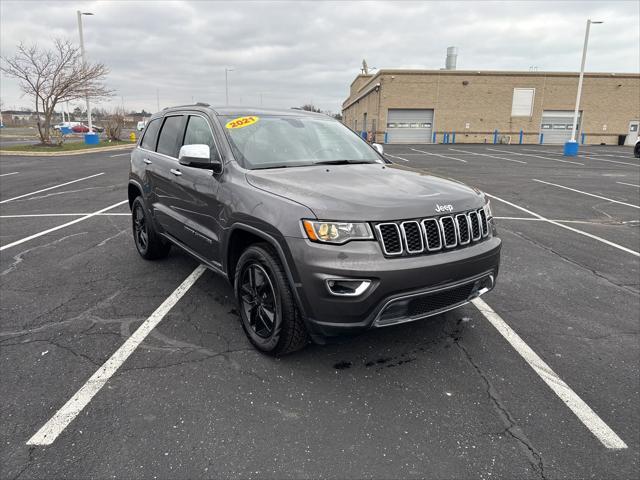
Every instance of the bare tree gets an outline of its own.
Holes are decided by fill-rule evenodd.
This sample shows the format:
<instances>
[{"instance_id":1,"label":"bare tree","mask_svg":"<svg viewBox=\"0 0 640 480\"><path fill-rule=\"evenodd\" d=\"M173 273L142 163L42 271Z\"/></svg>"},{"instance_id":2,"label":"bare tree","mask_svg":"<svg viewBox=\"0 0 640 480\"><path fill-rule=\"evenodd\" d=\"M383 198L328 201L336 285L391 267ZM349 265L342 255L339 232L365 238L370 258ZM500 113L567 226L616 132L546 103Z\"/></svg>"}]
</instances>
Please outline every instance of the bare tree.
<instances>
[{"instance_id":1,"label":"bare tree","mask_svg":"<svg viewBox=\"0 0 640 480\"><path fill-rule=\"evenodd\" d=\"M106 122L105 129L107 137L111 140L115 141L120 140L121 133L124 126L124 119L125 113L123 108L119 107L116 107L111 114L106 117Z\"/></svg>"},{"instance_id":2,"label":"bare tree","mask_svg":"<svg viewBox=\"0 0 640 480\"><path fill-rule=\"evenodd\" d=\"M12 58L2 57L0 68L6 75L18 79L23 92L34 99L40 137L42 144L51 144L50 132L51 122L56 105L62 102L75 100L88 96L92 98L106 98L114 93L103 84L109 68L100 63L83 65L79 48L68 41L56 39L52 49L41 48L37 45L26 46L21 43L17 46L17 52Z\"/></svg>"}]
</instances>

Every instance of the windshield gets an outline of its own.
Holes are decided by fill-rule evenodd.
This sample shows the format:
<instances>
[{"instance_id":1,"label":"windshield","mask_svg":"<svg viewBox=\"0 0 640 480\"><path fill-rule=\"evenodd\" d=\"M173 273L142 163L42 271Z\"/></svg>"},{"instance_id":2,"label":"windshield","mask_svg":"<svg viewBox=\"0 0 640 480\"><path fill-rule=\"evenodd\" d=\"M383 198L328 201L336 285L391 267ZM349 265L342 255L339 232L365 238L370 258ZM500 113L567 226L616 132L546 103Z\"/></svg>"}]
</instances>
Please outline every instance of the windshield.
<instances>
[{"instance_id":1,"label":"windshield","mask_svg":"<svg viewBox=\"0 0 640 480\"><path fill-rule=\"evenodd\" d=\"M245 117L221 116L220 118L235 155L248 169L273 168L303 166L318 164L349 163L384 163L374 150L347 128L335 120L300 116L254 116Z\"/></svg>"}]
</instances>

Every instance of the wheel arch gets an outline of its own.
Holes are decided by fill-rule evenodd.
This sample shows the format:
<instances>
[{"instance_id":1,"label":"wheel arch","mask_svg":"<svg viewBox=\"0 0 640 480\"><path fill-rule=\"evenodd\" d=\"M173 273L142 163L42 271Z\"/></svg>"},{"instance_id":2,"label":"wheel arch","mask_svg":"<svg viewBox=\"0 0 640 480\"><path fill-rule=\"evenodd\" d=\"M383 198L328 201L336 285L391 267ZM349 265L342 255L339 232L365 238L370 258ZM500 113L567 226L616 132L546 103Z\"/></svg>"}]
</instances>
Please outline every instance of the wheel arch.
<instances>
[{"instance_id":1,"label":"wheel arch","mask_svg":"<svg viewBox=\"0 0 640 480\"><path fill-rule=\"evenodd\" d=\"M143 190L141 186L137 181L133 180L129 180L128 187L128 200L129 208L131 209L133 202L137 196L143 196Z\"/></svg>"},{"instance_id":2,"label":"wheel arch","mask_svg":"<svg viewBox=\"0 0 640 480\"><path fill-rule=\"evenodd\" d=\"M298 293L299 282L297 280L295 268L291 263L282 246L275 237L268 233L253 226L241 223L236 223L231 227L229 232L226 236L225 246L223 249L225 262L224 267L229 280L232 285L234 284L235 268L242 253L248 247L257 243L266 243L273 247L283 266L298 308L303 317L306 318L304 307Z\"/></svg>"}]
</instances>

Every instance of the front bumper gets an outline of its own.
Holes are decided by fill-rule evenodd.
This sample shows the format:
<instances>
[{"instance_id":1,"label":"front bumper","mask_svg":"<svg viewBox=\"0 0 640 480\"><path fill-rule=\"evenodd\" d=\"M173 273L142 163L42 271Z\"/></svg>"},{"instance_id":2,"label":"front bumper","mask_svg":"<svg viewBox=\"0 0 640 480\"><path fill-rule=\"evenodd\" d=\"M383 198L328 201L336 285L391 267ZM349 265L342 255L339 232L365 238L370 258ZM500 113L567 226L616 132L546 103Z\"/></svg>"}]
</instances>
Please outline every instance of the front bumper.
<instances>
[{"instance_id":1,"label":"front bumper","mask_svg":"<svg viewBox=\"0 0 640 480\"><path fill-rule=\"evenodd\" d=\"M319 244L298 238L286 238L299 278L294 286L307 322L307 327L314 338L358 333L367 329L415 320L438 314L461 305L493 288L498 274L500 259L501 240L495 235L485 240L464 248L425 255L385 258L377 241L355 241L339 246ZM355 296L335 296L327 289L327 280L336 279L370 279L370 284L363 294Z\"/></svg>"}]
</instances>

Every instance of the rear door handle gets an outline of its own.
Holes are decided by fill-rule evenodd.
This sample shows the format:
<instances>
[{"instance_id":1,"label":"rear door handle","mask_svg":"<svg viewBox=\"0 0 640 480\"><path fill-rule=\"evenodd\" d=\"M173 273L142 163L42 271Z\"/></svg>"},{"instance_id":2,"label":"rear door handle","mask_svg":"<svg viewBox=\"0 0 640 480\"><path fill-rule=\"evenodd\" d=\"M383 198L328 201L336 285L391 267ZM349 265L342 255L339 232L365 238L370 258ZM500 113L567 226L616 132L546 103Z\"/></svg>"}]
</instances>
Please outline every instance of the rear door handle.
<instances>
[{"instance_id":1,"label":"rear door handle","mask_svg":"<svg viewBox=\"0 0 640 480\"><path fill-rule=\"evenodd\" d=\"M180 170L176 169L171 169L170 172L176 176L181 176L182 174Z\"/></svg>"},{"instance_id":2,"label":"rear door handle","mask_svg":"<svg viewBox=\"0 0 640 480\"><path fill-rule=\"evenodd\" d=\"M143 162L148 165L152 164L152 161L148 160L150 159L145 158L144 157Z\"/></svg>"}]
</instances>

